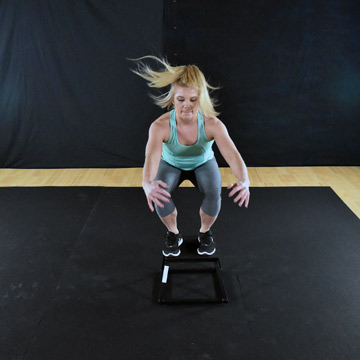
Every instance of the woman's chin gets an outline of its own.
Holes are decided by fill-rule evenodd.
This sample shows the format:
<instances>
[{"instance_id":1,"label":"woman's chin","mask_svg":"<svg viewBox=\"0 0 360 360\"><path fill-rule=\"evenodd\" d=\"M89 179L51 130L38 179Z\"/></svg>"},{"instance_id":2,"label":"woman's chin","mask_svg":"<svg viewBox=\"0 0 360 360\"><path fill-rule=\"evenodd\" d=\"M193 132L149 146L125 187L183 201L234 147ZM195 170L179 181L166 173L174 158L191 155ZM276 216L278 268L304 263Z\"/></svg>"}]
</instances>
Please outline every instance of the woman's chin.
<instances>
[{"instance_id":1,"label":"woman's chin","mask_svg":"<svg viewBox=\"0 0 360 360\"><path fill-rule=\"evenodd\" d=\"M193 113L191 112L183 112L182 115L184 118L192 118L193 117Z\"/></svg>"}]
</instances>

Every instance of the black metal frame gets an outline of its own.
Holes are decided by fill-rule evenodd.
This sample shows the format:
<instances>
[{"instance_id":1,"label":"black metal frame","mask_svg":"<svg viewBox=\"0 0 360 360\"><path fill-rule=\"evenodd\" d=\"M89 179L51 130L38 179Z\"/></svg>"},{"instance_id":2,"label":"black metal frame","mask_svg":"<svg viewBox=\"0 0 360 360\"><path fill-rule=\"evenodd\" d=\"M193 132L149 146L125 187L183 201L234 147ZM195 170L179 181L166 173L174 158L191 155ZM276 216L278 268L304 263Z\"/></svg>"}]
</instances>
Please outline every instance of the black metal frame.
<instances>
[{"instance_id":1,"label":"black metal frame","mask_svg":"<svg viewBox=\"0 0 360 360\"><path fill-rule=\"evenodd\" d=\"M223 282L221 266L219 258L215 257L203 258L180 258L168 257L170 258L163 257L162 266L162 277L158 299L158 303L163 304L212 304L227 303L228 299L225 287ZM165 294L168 282L167 279L171 273L199 273L197 272L215 273L218 285L219 293L220 297L213 299L180 299L166 298ZM196 269L187 268L175 269L171 269L170 264L173 263L214 263L214 268Z\"/></svg>"}]
</instances>

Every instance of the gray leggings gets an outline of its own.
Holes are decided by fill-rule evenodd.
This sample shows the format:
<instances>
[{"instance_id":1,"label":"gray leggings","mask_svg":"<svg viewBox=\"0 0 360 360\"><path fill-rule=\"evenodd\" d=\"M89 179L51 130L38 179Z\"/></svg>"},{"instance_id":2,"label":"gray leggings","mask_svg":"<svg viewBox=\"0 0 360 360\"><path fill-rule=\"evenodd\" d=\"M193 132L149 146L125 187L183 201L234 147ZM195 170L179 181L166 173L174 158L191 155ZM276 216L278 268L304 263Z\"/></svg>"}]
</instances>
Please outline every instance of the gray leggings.
<instances>
[{"instance_id":1,"label":"gray leggings","mask_svg":"<svg viewBox=\"0 0 360 360\"><path fill-rule=\"evenodd\" d=\"M203 200L201 208L204 213L210 216L217 216L220 210L221 204L221 187L222 183L221 176L215 157L192 171L185 171L172 166L163 160L161 159L158 170L157 175L155 180L161 180L170 186L164 189L171 194L184 180L190 180L203 195ZM155 205L156 211L160 217L164 217L172 213L175 209L175 205L171 198L169 203L164 203L164 208Z\"/></svg>"}]
</instances>

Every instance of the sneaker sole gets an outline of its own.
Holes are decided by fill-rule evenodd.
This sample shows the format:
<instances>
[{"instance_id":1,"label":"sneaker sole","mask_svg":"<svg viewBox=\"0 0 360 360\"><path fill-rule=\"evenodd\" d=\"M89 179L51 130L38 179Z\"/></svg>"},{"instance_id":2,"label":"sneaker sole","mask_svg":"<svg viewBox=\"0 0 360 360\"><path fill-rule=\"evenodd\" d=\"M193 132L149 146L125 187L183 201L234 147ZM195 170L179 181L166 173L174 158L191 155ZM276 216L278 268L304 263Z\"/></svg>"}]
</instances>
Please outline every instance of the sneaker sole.
<instances>
[{"instance_id":1,"label":"sneaker sole","mask_svg":"<svg viewBox=\"0 0 360 360\"><path fill-rule=\"evenodd\" d=\"M207 251L201 252L198 247L197 252L199 255L212 255L216 252L216 248L215 250L214 248L212 252L205 252Z\"/></svg>"},{"instance_id":2,"label":"sneaker sole","mask_svg":"<svg viewBox=\"0 0 360 360\"><path fill-rule=\"evenodd\" d=\"M181 252L179 249L177 253L170 253L166 254L163 250L162 252L163 256L168 257L174 256L175 257L179 256Z\"/></svg>"},{"instance_id":3,"label":"sneaker sole","mask_svg":"<svg viewBox=\"0 0 360 360\"><path fill-rule=\"evenodd\" d=\"M162 252L163 256L167 257L172 256L176 257L180 255L181 253L180 249L175 253L171 253L171 252L166 254L163 250ZM178 241L178 246L179 246L183 243L183 239L181 237Z\"/></svg>"}]
</instances>

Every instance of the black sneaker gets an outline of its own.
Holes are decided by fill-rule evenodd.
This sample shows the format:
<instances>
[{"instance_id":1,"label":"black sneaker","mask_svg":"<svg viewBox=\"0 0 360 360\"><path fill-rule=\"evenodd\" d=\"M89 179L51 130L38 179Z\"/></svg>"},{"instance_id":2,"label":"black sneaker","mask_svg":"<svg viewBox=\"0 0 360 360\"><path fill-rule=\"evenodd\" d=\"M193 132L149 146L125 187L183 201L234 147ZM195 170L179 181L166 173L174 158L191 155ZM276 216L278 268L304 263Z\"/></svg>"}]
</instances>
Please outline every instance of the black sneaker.
<instances>
[{"instance_id":1,"label":"black sneaker","mask_svg":"<svg viewBox=\"0 0 360 360\"><path fill-rule=\"evenodd\" d=\"M210 255L214 254L216 250L213 236L211 232L211 230L210 230L205 233L203 233L199 232L198 240L200 244L199 248L197 250L198 254L201 255Z\"/></svg>"},{"instance_id":2,"label":"black sneaker","mask_svg":"<svg viewBox=\"0 0 360 360\"><path fill-rule=\"evenodd\" d=\"M165 236L165 243L163 251L162 249L162 253L165 257L172 256L179 256L181 252L179 248L179 246L183 243L183 239L181 234L174 234L173 232L167 231L166 235Z\"/></svg>"}]
</instances>

